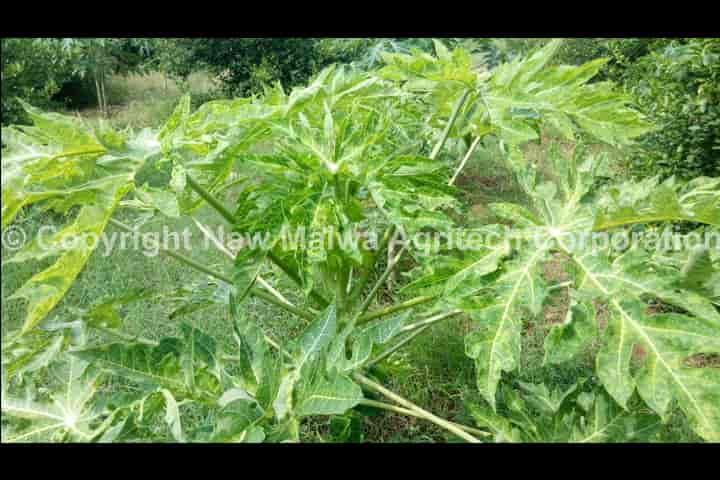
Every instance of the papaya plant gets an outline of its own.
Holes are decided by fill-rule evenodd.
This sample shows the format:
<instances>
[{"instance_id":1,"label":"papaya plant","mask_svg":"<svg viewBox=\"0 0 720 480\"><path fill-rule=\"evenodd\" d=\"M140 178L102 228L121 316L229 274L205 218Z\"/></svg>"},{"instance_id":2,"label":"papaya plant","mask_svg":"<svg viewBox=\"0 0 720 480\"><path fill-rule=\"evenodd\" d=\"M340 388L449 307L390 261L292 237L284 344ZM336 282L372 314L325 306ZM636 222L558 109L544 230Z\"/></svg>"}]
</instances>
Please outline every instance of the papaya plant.
<instances>
[{"instance_id":1,"label":"papaya plant","mask_svg":"<svg viewBox=\"0 0 720 480\"><path fill-rule=\"evenodd\" d=\"M674 266L653 260L653 252L635 244L619 252L607 245L591 246L594 233L624 225L635 225L685 217L718 228L720 201L717 179L700 179L680 190L670 184L649 181L609 189L592 203L587 199L599 161L591 157L581 164L577 157L568 159L558 154L554 157L558 183L540 182L533 164L518 168L518 178L531 200L531 208L514 204L490 204L495 214L514 224L511 241L466 263L437 262L426 267L426 274L415 283L426 289L440 278L451 278L443 287L444 300L461 304L467 295L484 299L475 310L466 309L478 327L466 337L466 353L475 360L478 389L484 399L494 408L498 386L504 373L518 370L523 322L540 313L550 288L541 272L559 254L570 265L569 308L566 321L551 328L545 340L546 364L568 362L597 340L601 345L595 352L596 372L608 394L625 409L635 390L652 410L665 420L675 400L697 433L710 441L718 438L718 370L710 364L703 368L686 363L694 355L717 354L720 347L720 317L706 284L717 267L707 256L702 281L706 290L692 289L686 273L697 269ZM650 300L680 308L678 312L648 314ZM461 289L447 290L458 274L466 285ZM636 347L645 353L641 359L633 358ZM602 307L605 316L601 321L598 312ZM662 206L655 200L662 194Z\"/></svg>"},{"instance_id":2,"label":"papaya plant","mask_svg":"<svg viewBox=\"0 0 720 480\"><path fill-rule=\"evenodd\" d=\"M35 239L16 254L12 262L56 259L52 265L34 276L10 298L28 301L24 325L2 338L3 441L44 440L126 441L169 438L153 428L152 418L163 418L173 441L220 442L299 441L302 421L312 416L341 416L363 406L421 418L468 442L495 439L545 440L534 421L505 430L496 391L519 366L522 325L540 312L551 288L539 273L554 254L564 255L573 266L567 322L553 327L545 343L548 363L567 361L600 337L602 345L596 353L598 385L581 397L551 393L543 386L529 387L530 394L552 400L551 414L567 428L551 438L564 441L609 439L592 428L617 414L643 425L641 414L665 421L676 401L696 432L707 440L718 440L720 380L715 369L685 365L693 355L720 353L720 315L717 310L717 256L708 252L668 262L642 249L588 251L569 239L577 235L667 221L685 220L719 227L718 179L700 179L691 184L646 182L597 189L595 180L602 161L578 148L570 159L556 152L547 179L522 155L522 145L537 139L544 125L551 125L571 141L579 131L601 143L622 146L651 128L610 82L587 83L602 68L602 59L579 66L548 66L558 42L487 72L464 51L435 42L435 56L419 51L384 54L384 67L368 72L345 66L329 66L304 87L285 92L279 84L254 97L208 102L193 112L185 97L160 131L120 132L104 127L91 129L75 119L41 112L26 104L34 126L3 129L2 229L6 228L23 208L33 207L76 216L48 239ZM245 241L235 254L196 219L197 225L233 263L221 272L159 244L158 250L212 278L201 287L164 292L132 292L122 298L102 299L89 309L70 311L71 318L50 315L83 269L106 226L134 233L145 223L168 217L192 216L201 205L209 204ZM469 316L474 327L465 340L467 354L475 363L478 391L486 405L468 404L478 428L445 420L381 385L374 369L434 324L458 316ZM482 139L496 136L531 205L495 204L492 211L512 225L506 244L472 240L469 251L447 244L429 256L412 240L421 235L459 232L462 207L455 181ZM155 341L124 332L120 306L149 298L180 303L174 317L217 303L226 309L232 350L190 324L180 323L178 336ZM289 342L278 342L247 316L246 304L252 296L307 322L302 333ZM406 258L415 262L399 302L384 306L381 298L392 275ZM144 168L159 168L167 178L163 188L137 184L137 173ZM35 385L58 365L68 365L67 382L56 389ZM269 268L298 287L293 302L265 278ZM97 386L112 379L132 386L126 394L103 394ZM646 302L650 297L679 310L650 315ZM635 345L646 353L638 370L630 364ZM222 194L233 186L241 189L232 206ZM613 430L613 438L634 439L636 430ZM487 225L476 233L498 234L500 225ZM597 311L602 304L610 314L600 323Z\"/></svg>"},{"instance_id":3,"label":"papaya plant","mask_svg":"<svg viewBox=\"0 0 720 480\"><path fill-rule=\"evenodd\" d=\"M519 383L517 388L504 387L499 395L505 413L501 415L487 406L471 403L468 408L478 424L490 430L497 442L509 443L516 442L571 443L649 442L661 425L660 419L639 402L634 402L627 410L621 407L600 388L586 387L587 382L582 379L565 390L550 390L543 384Z\"/></svg>"}]
</instances>

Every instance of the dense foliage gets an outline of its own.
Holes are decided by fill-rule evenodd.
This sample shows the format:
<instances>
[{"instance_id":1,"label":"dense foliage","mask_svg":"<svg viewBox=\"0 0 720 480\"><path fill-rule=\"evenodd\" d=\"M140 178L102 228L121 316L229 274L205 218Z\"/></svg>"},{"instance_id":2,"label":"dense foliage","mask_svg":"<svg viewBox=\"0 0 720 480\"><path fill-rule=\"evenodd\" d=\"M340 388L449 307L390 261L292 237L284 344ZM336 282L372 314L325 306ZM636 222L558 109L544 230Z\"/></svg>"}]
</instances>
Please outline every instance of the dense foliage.
<instances>
[{"instance_id":1,"label":"dense foliage","mask_svg":"<svg viewBox=\"0 0 720 480\"><path fill-rule=\"evenodd\" d=\"M588 250L570 239L596 232L653 227L666 222L689 220L716 229L720 226L720 179L701 178L689 183L653 179L595 188L595 179L604 159L577 147L571 156L555 151L543 169L525 159L522 146L539 138L543 125L551 125L570 142L579 134L621 148L652 129L611 82L590 82L606 62L600 59L578 66L550 65L561 43L557 41L489 71L467 50L435 42L433 55L419 49L381 54L382 67L369 72L346 66L328 67L299 88L269 87L262 96L208 102L193 112L186 97L160 131L125 132L89 128L77 120L25 106L35 125L3 129L2 228L8 227L23 208L33 205L76 216L47 240L31 242L10 261L53 260L51 265L31 278L12 298L27 300L27 315L21 328L2 339L2 433L4 441L63 440L99 442L145 440L265 442L298 441L300 424L309 417L341 415L363 405L422 418L467 441L627 441L652 439L656 428L679 408L702 439L720 440L720 376L716 367L687 363L693 356L720 354L719 260L715 249L667 258L642 247ZM65 318L51 315L93 253L87 235L102 233L108 224L131 231L153 218L190 216L206 201L239 233L267 239L244 247L232 260L232 273L217 272L169 249L165 253L215 278L215 294L204 297L225 306L235 345L230 349L192 325L182 323L179 336L154 341L125 333L118 307L149 295L131 292ZM470 318L473 327L465 339L466 353L476 367L478 395L467 402L478 429L445 420L380 385L377 367L433 324L458 316ZM441 241L439 251L427 252L411 241L396 246L395 235L410 241L420 234L477 234L497 237L503 225L488 225L469 233L456 220L464 210L453 182L482 138L497 138L529 205L497 204L491 207L510 229L510 242L489 242L469 235L465 250ZM589 349L596 365L594 378L581 378L566 392L526 383L521 394L505 382L518 369L524 326L536 322L551 288L567 288L571 301L565 323L554 326L545 343L547 363L562 363ZM247 298L256 296L308 322L302 333L289 343L279 344L245 314ZM379 305L379 294L405 255L416 265L401 295L416 295L389 306ZM271 264L296 283L303 302L291 303L262 277ZM540 271L556 254L567 258L571 276L566 285L550 285ZM135 184L138 170L154 161L171 179L161 188ZM326 240L331 235L380 233L375 245ZM228 209L218 196L231 183L243 185L237 204ZM100 387L115 377L133 386L127 392L104 395ZM282 241L284 233L304 232L318 240L308 244ZM114 219L120 208L138 212L132 227ZM158 416L168 424L167 434L150 429L147 423ZM674 308L658 314L647 310L650 301ZM229 179L239 161L245 178ZM151 292L159 300L169 292ZM633 359L637 347L645 354Z\"/></svg>"},{"instance_id":2,"label":"dense foliage","mask_svg":"<svg viewBox=\"0 0 720 480\"><path fill-rule=\"evenodd\" d=\"M108 75L142 71L146 63L148 40L125 38L2 38L2 125L28 121L18 99L31 102L36 105L47 108L55 104L76 103L84 97L95 96L98 106L107 114L108 103L105 83Z\"/></svg>"},{"instance_id":3,"label":"dense foliage","mask_svg":"<svg viewBox=\"0 0 720 480\"><path fill-rule=\"evenodd\" d=\"M175 50L181 52L181 56L174 60L169 71L177 76L186 76L199 68L204 68L218 77L227 96L243 96L248 94L261 92L265 85L278 81L287 87L304 84L316 72L318 59L314 40L299 38L236 38L234 39L179 39L175 41Z\"/></svg>"},{"instance_id":4,"label":"dense foliage","mask_svg":"<svg viewBox=\"0 0 720 480\"><path fill-rule=\"evenodd\" d=\"M640 175L660 174L664 176L676 175L688 179L699 175L720 176L720 39L691 39L686 41L674 41L633 62L625 71L626 88L631 92L638 105L659 128L642 139L641 146L643 151L636 156L633 166Z\"/></svg>"},{"instance_id":5,"label":"dense foliage","mask_svg":"<svg viewBox=\"0 0 720 480\"><path fill-rule=\"evenodd\" d=\"M17 97L44 107L48 107L51 99L59 90L63 82L70 77L73 67L73 55L60 40L50 39L37 39L3 38L1 42L2 71L1 119L2 125L6 125L24 120L23 109L16 99Z\"/></svg>"},{"instance_id":6,"label":"dense foliage","mask_svg":"<svg viewBox=\"0 0 720 480\"><path fill-rule=\"evenodd\" d=\"M433 52L432 38L264 38L209 39L186 38L182 39L145 39L149 56L146 66L160 71L181 81L197 70L206 69L216 77L222 86L221 96L228 97L262 93L265 88L279 82L287 89L304 84L322 69L334 63L351 64L364 69L375 68L381 64L381 51L408 53L413 47L428 52ZM445 39L449 45L481 48L489 53L498 51L490 39L454 39Z\"/></svg>"},{"instance_id":7,"label":"dense foliage","mask_svg":"<svg viewBox=\"0 0 720 480\"><path fill-rule=\"evenodd\" d=\"M632 173L640 177L646 177L658 174L666 178L673 175L688 179L701 175L717 176L720 172L718 108L720 101L718 97L720 64L720 40L694 38L686 39L642 38L610 39L577 38L566 40L553 61L560 64L580 64L602 57L609 58L608 62L596 77L595 81L608 79L622 84L637 106L657 128L643 138L630 156ZM522 52L548 40L529 39L515 44L515 50Z\"/></svg>"}]
</instances>

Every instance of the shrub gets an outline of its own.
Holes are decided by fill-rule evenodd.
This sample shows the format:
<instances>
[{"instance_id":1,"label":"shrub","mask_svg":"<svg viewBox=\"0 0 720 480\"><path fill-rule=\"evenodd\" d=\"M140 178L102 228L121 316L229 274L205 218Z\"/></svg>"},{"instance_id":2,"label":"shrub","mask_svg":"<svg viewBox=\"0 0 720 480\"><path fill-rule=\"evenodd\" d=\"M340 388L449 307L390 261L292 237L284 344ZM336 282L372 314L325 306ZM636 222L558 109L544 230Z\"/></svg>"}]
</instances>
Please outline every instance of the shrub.
<instances>
[{"instance_id":1,"label":"shrub","mask_svg":"<svg viewBox=\"0 0 720 480\"><path fill-rule=\"evenodd\" d=\"M222 82L224 92L228 96L243 96L248 94L261 92L265 85L278 81L288 88L305 83L311 75L317 71L317 54L314 40L299 38L237 38L233 39L177 39L173 49L181 54L174 62L166 62L166 67L171 74L184 77L200 68L205 68Z\"/></svg>"},{"instance_id":2,"label":"shrub","mask_svg":"<svg viewBox=\"0 0 720 480\"><path fill-rule=\"evenodd\" d=\"M20 98L46 108L52 105L51 99L60 90L62 83L70 77L74 66L74 54L61 39L52 39L2 38L1 42L2 68L1 121L3 125L22 122L26 120L25 112L16 98Z\"/></svg>"},{"instance_id":3,"label":"shrub","mask_svg":"<svg viewBox=\"0 0 720 480\"><path fill-rule=\"evenodd\" d=\"M641 151L634 155L631 167L636 174L645 175L679 176L686 179L701 175L712 176L720 175L720 39L692 39L685 41L673 41L641 58L629 67L624 75L626 88L633 96L639 107L658 128L640 140Z\"/></svg>"},{"instance_id":4,"label":"shrub","mask_svg":"<svg viewBox=\"0 0 720 480\"><path fill-rule=\"evenodd\" d=\"M628 166L631 173L643 177L658 175L665 178L674 175L687 179L702 175L715 176L720 172L720 84L718 78L720 70L720 41L716 39L684 39L644 38L611 39L593 38L574 38L566 40L558 51L553 63L577 65L600 58L609 59L593 81L611 80L623 84L625 89L633 98L633 102L658 129L639 139L637 148L632 149ZM514 43L514 51L526 52L546 43L546 39L528 39Z\"/></svg>"},{"instance_id":5,"label":"shrub","mask_svg":"<svg viewBox=\"0 0 720 480\"><path fill-rule=\"evenodd\" d=\"M432 52L433 44L431 39L385 38L329 38L321 39L299 38L241 38L236 39L158 39L152 43L153 65L172 76L182 79L201 68L205 68L219 79L222 85L223 96L228 97L261 93L268 86L278 82L287 89L306 83L310 77L328 65L335 63L353 63L362 68L376 68L381 62L380 51L408 52L412 47Z\"/></svg>"}]
</instances>

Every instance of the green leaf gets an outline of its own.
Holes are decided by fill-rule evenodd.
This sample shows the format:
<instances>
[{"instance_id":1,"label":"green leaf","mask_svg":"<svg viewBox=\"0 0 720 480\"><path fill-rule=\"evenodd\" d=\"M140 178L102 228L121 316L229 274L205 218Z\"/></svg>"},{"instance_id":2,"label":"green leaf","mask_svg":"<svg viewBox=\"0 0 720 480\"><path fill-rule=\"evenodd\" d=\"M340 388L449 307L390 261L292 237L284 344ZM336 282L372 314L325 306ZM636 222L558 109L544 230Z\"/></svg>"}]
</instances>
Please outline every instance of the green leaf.
<instances>
[{"instance_id":1,"label":"green leaf","mask_svg":"<svg viewBox=\"0 0 720 480\"><path fill-rule=\"evenodd\" d=\"M539 385L520 382L520 386L526 393L525 399L539 411L545 414L553 415L559 412L567 398L577 390L578 385L574 384L564 391L560 390L549 390L545 384L539 384Z\"/></svg>"},{"instance_id":2,"label":"green leaf","mask_svg":"<svg viewBox=\"0 0 720 480\"><path fill-rule=\"evenodd\" d=\"M545 339L544 346L545 352L544 363L558 364L571 360L584 350L597 334L595 311L593 307L580 303L571 304L563 324L553 325Z\"/></svg>"},{"instance_id":3,"label":"green leaf","mask_svg":"<svg viewBox=\"0 0 720 480\"><path fill-rule=\"evenodd\" d=\"M602 335L603 345L597 357L598 374L607 390L620 405L625 406L636 386L640 395L651 408L661 416L667 416L672 399L676 399L698 434L708 439L716 439L720 428L720 411L717 400L720 390L720 375L711 368L692 368L685 365L685 360L692 355L700 353L720 353L720 324L708 319L675 314L646 315L645 306L640 300L618 298L612 294L623 285L617 281L618 276L606 273L609 267L594 256L587 256L583 258L575 257L575 261L585 274L588 284L585 288L597 290L609 301L610 311L607 330ZM641 346L647 355L643 362L643 368L633 377L630 367L634 345Z\"/></svg>"},{"instance_id":4,"label":"green leaf","mask_svg":"<svg viewBox=\"0 0 720 480\"><path fill-rule=\"evenodd\" d=\"M217 343L215 339L198 329L186 323L180 323L180 329L184 341L184 345L188 347L194 364L199 361L210 367L214 367L218 361L217 354Z\"/></svg>"},{"instance_id":5,"label":"green leaf","mask_svg":"<svg viewBox=\"0 0 720 480\"><path fill-rule=\"evenodd\" d=\"M559 183L538 183L536 170L516 155L512 163L522 187L531 198L539 223L523 221L528 215L520 215L521 228L512 232L516 254L504 262L499 275L476 290L482 298L495 298L489 307L470 313L478 326L466 338L466 353L475 360L480 394L494 407L496 389L502 373L515 371L519 364L522 322L540 313L545 297L544 281L539 274L539 263L547 261L549 249L558 249L573 267L567 270L576 289L570 291L570 310L564 323L552 327L545 341L545 362L557 363L569 360L580 352L599 331L600 348L595 359L597 374L606 390L622 408L630 408L628 403L636 390L647 405L662 418L667 418L675 401L685 414L692 428L705 439L716 439L718 431L720 379L713 368L692 366L689 362L694 355L716 354L720 346L720 315L704 282L713 278L714 269L704 253L689 263L652 254L637 245L610 259L608 250L578 239L588 238L600 217L610 212L619 225L693 218L696 222L712 219L717 211L715 186L718 180L699 179L686 186L669 181L659 185L655 179L606 189L605 195L589 195L599 164L576 154L566 160L556 148L550 159ZM648 300L678 307L686 313L648 314ZM600 319L593 311L602 305L609 307L606 324L598 325ZM690 288L683 267L703 285L700 289ZM632 213L624 217L618 214L617 205L630 206ZM528 427L528 436L537 437L536 427ZM660 207L667 211L658 216Z\"/></svg>"},{"instance_id":6,"label":"green leaf","mask_svg":"<svg viewBox=\"0 0 720 480\"><path fill-rule=\"evenodd\" d=\"M497 270L502 259L510 253L507 244L503 244L496 247L488 247L482 252L470 252L471 259L466 265L446 281L444 294L446 298L457 297L466 297L474 293L478 286L483 287L482 278L487 275Z\"/></svg>"},{"instance_id":7,"label":"green leaf","mask_svg":"<svg viewBox=\"0 0 720 480\"><path fill-rule=\"evenodd\" d=\"M585 443L611 443L648 442L654 440L661 426L661 419L635 403L627 411L615 403L609 395L593 384L591 391L580 391L582 381L564 390L551 390L544 384L521 384L521 390L509 388L503 389L503 414L498 414L486 406L469 403L468 408L479 427L487 428L494 433L496 442Z\"/></svg>"},{"instance_id":8,"label":"green leaf","mask_svg":"<svg viewBox=\"0 0 720 480\"><path fill-rule=\"evenodd\" d=\"M331 304L303 333L298 340L295 355L297 366L300 370L304 364L313 357L317 355L328 346L335 336L337 327L336 309L334 304Z\"/></svg>"},{"instance_id":9,"label":"green leaf","mask_svg":"<svg viewBox=\"0 0 720 480\"><path fill-rule=\"evenodd\" d=\"M495 409L495 393L503 371L508 372L514 371L519 365L521 346L522 313L526 311L537 313L544 299L544 286L538 272L538 266L548 252L543 248L526 253L508 265L507 269L497 281L496 292L498 298L495 305L470 313L476 328L465 338L466 354L475 360L478 389L488 403Z\"/></svg>"},{"instance_id":10,"label":"green leaf","mask_svg":"<svg viewBox=\"0 0 720 480\"><path fill-rule=\"evenodd\" d=\"M679 285L691 290L702 290L705 285L708 284L715 272L709 250L706 246L699 246L691 250L686 264L683 267L681 272L682 278Z\"/></svg>"},{"instance_id":11,"label":"green leaf","mask_svg":"<svg viewBox=\"0 0 720 480\"><path fill-rule=\"evenodd\" d=\"M97 244L92 239L99 238L106 226L110 215L117 205L118 201L127 192L129 187L124 186L114 192L114 200L107 209L99 206L86 206L81 209L74 224L65 228L48 243L50 250L43 252L39 251L35 258L41 258L49 254L59 256L58 260L50 267L34 276L8 299L25 299L28 303L27 313L21 332L26 333L36 326L57 304L61 300L85 265ZM62 240L69 237L75 240L67 242L72 248L60 250L55 250ZM29 257L29 251L37 244L32 244L18 254L21 259Z\"/></svg>"},{"instance_id":12,"label":"green leaf","mask_svg":"<svg viewBox=\"0 0 720 480\"><path fill-rule=\"evenodd\" d=\"M210 279L184 285L177 289L163 295L162 299L171 303L173 310L168 317L172 320L207 308L216 305L225 308L229 305L231 296L234 291L234 287L228 284Z\"/></svg>"},{"instance_id":13,"label":"green leaf","mask_svg":"<svg viewBox=\"0 0 720 480\"><path fill-rule=\"evenodd\" d=\"M64 335L37 330L28 335L14 338L10 341L3 340L2 347L2 358L3 378L11 379L16 376L25 373L30 373L47 367L66 347L66 339Z\"/></svg>"},{"instance_id":14,"label":"green leaf","mask_svg":"<svg viewBox=\"0 0 720 480\"><path fill-rule=\"evenodd\" d=\"M3 442L12 443L24 441L40 442L53 440L57 441L67 437L75 441L88 441L99 433L92 428L100 417L100 413L95 411L92 404L98 384L97 374L87 369L87 363L68 355L53 366L52 373L60 389L51 391L49 401L38 401L27 391L24 396L18 397L3 391L1 405L3 420L7 418L29 420L29 426L7 434L3 428Z\"/></svg>"},{"instance_id":15,"label":"green leaf","mask_svg":"<svg viewBox=\"0 0 720 480\"><path fill-rule=\"evenodd\" d=\"M330 423L330 435L333 443L361 443L364 438L361 419L357 415L350 414L346 415L332 417Z\"/></svg>"},{"instance_id":16,"label":"green leaf","mask_svg":"<svg viewBox=\"0 0 720 480\"><path fill-rule=\"evenodd\" d=\"M17 261L58 257L52 266L32 277L10 299L26 299L29 305L21 333L25 334L36 326L61 300L87 262L110 218L126 193L133 188L134 176L146 160L157 152L159 146L154 136L146 130L133 138L119 138L107 146L75 119L56 114L48 114L24 105L35 125L28 127L13 127L3 130L2 228L5 228L23 206L45 201L45 207L64 212L76 205L82 206L74 221L61 229L43 243L37 239L29 244L18 254Z\"/></svg>"},{"instance_id":17,"label":"green leaf","mask_svg":"<svg viewBox=\"0 0 720 480\"><path fill-rule=\"evenodd\" d=\"M121 202L123 207L131 207L137 210L152 212L159 212L163 215L170 218L180 218L180 212L176 197L172 192L144 185L135 189L134 194L136 198L134 200Z\"/></svg>"},{"instance_id":18,"label":"green leaf","mask_svg":"<svg viewBox=\"0 0 720 480\"><path fill-rule=\"evenodd\" d=\"M281 358L269 357L263 364L263 371L259 383L256 396L258 403L263 410L267 411L271 410L275 401L278 396L283 378L284 369Z\"/></svg>"},{"instance_id":19,"label":"green leaf","mask_svg":"<svg viewBox=\"0 0 720 480\"><path fill-rule=\"evenodd\" d=\"M618 406L605 392L598 392L589 395L587 413L579 417L573 426L568 441L575 443L610 443L649 442L662 424L658 417L636 409L627 411Z\"/></svg>"},{"instance_id":20,"label":"green leaf","mask_svg":"<svg viewBox=\"0 0 720 480\"><path fill-rule=\"evenodd\" d=\"M469 403L468 408L470 413L478 427L489 429L494 433L494 440L498 443L508 443L522 442L520 431L513 427L512 423L505 418L495 413L493 409L479 404Z\"/></svg>"},{"instance_id":21,"label":"green leaf","mask_svg":"<svg viewBox=\"0 0 720 480\"><path fill-rule=\"evenodd\" d=\"M257 438L257 433L252 430L256 423L262 419L263 415L256 402L247 400L240 399L232 402L227 405L219 412L212 437L211 438L212 442L242 442L247 438L250 433L250 438Z\"/></svg>"},{"instance_id":22,"label":"green leaf","mask_svg":"<svg viewBox=\"0 0 720 480\"><path fill-rule=\"evenodd\" d=\"M295 410L298 416L323 415L341 415L357 405L363 397L361 388L345 375L335 375L329 378L319 374L309 386L301 389Z\"/></svg>"},{"instance_id":23,"label":"green leaf","mask_svg":"<svg viewBox=\"0 0 720 480\"><path fill-rule=\"evenodd\" d=\"M237 255L235 260L234 283L237 293L237 301L242 301L250 292L254 284L264 265L264 262L267 256L267 252L247 249L245 249Z\"/></svg>"},{"instance_id":24,"label":"green leaf","mask_svg":"<svg viewBox=\"0 0 720 480\"><path fill-rule=\"evenodd\" d=\"M165 422L167 423L170 428L173 438L178 442L184 443L186 441L183 432L178 404L170 391L161 388L160 392L165 400L166 408Z\"/></svg>"},{"instance_id":25,"label":"green leaf","mask_svg":"<svg viewBox=\"0 0 720 480\"><path fill-rule=\"evenodd\" d=\"M356 340L362 337L367 337L370 342L375 345L382 345L386 343L396 335L400 330L411 313L406 311L406 313L394 316L381 320L377 320L365 325L358 327L353 334Z\"/></svg>"},{"instance_id":26,"label":"green leaf","mask_svg":"<svg viewBox=\"0 0 720 480\"><path fill-rule=\"evenodd\" d=\"M206 190L212 193L223 184L230 174L237 159L266 135L267 128L261 124L276 112L275 108L250 101L246 99L212 101L203 105L195 112L189 113L189 101L185 96L161 132L162 151L166 160L172 161L174 173L173 177L179 178L189 175ZM179 206L182 213L190 213L196 210L204 201L183 181L174 181Z\"/></svg>"},{"instance_id":27,"label":"green leaf","mask_svg":"<svg viewBox=\"0 0 720 480\"><path fill-rule=\"evenodd\" d=\"M191 100L190 95L184 95L180 100L174 111L166 121L164 125L158 133L158 140L163 141L166 137L170 136L186 121L190 114L191 104Z\"/></svg>"},{"instance_id":28,"label":"green leaf","mask_svg":"<svg viewBox=\"0 0 720 480\"><path fill-rule=\"evenodd\" d=\"M87 362L92 363L110 372L127 378L134 381L164 388L176 393L184 391L185 387L179 361L180 346L175 339L167 339L157 347L140 344L131 344L115 343L99 347L95 347L72 351L73 355Z\"/></svg>"},{"instance_id":29,"label":"green leaf","mask_svg":"<svg viewBox=\"0 0 720 480\"><path fill-rule=\"evenodd\" d=\"M519 205L506 203L492 203L487 206L493 213L500 218L513 222L516 227L531 227L541 225L541 222L536 215L524 207Z\"/></svg>"},{"instance_id":30,"label":"green leaf","mask_svg":"<svg viewBox=\"0 0 720 480\"><path fill-rule=\"evenodd\" d=\"M486 91L481 96L484 108L479 109L476 122L484 122L487 117L498 127L500 137L508 144L521 144L538 137L533 127L539 121L532 117L538 116L540 121L547 121L569 138L573 137L574 125L603 142L615 145L625 144L649 131L649 126L638 113L627 106L628 98L615 90L610 82L587 83L608 60L598 59L579 66L550 66L549 62L559 47L559 42L554 40L528 57L517 59L494 69ZM533 116L512 115L519 110L534 112Z\"/></svg>"},{"instance_id":31,"label":"green leaf","mask_svg":"<svg viewBox=\"0 0 720 480\"><path fill-rule=\"evenodd\" d=\"M72 313L83 321L89 326L106 328L119 329L123 326L123 321L117 309L135 302L152 298L155 294L144 289L133 289L122 295L106 299L102 299L87 309L73 309Z\"/></svg>"},{"instance_id":32,"label":"green leaf","mask_svg":"<svg viewBox=\"0 0 720 480\"><path fill-rule=\"evenodd\" d=\"M637 223L676 221L688 221L720 226L720 179L700 178L686 185L675 184L672 179L660 184L658 178L651 178L640 182L627 182L609 189L602 200L601 208L595 219L594 230L599 231Z\"/></svg>"},{"instance_id":33,"label":"green leaf","mask_svg":"<svg viewBox=\"0 0 720 480\"><path fill-rule=\"evenodd\" d=\"M184 346L179 339L165 338L156 347L143 344L133 344L115 343L98 347L75 350L70 353L81 359L91 363L101 369L148 387L165 389L181 399L194 398L204 401L214 401L219 395L219 384L215 376L198 364L188 362L192 344Z\"/></svg>"}]
</instances>

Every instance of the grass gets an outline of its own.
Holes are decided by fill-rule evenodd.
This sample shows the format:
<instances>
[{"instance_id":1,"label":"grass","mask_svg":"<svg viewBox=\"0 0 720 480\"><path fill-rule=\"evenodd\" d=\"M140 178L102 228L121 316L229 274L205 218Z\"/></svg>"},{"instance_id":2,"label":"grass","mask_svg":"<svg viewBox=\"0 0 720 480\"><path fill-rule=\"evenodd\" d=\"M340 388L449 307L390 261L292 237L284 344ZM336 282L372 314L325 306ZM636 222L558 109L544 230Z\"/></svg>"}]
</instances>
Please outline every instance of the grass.
<instances>
[{"instance_id":1,"label":"grass","mask_svg":"<svg viewBox=\"0 0 720 480\"><path fill-rule=\"evenodd\" d=\"M472 425L463 405L464 398L478 401L473 363L465 355L464 336L472 327L469 319L460 317L434 326L408 346L377 367L375 374L400 395L445 418ZM204 275L172 259L160 256L145 256L142 252L129 249L117 251L106 257L100 248L94 254L67 295L51 315L71 320L71 307L88 307L101 298L117 296L135 288L166 291L208 280ZM114 78L109 83L109 98L114 102L110 122L117 127L144 127L160 125L173 109L182 92L178 85L158 74ZM484 224L498 221L487 208L488 203L500 201L526 203L526 198L501 160L497 145L487 143L477 150L457 184L465 191L465 201L470 211L469 224ZM125 307L122 313L126 332L157 340L165 336L178 334L178 322L186 321L214 336L229 353L233 349L226 309L217 305L178 320L168 319L175 306L164 302L142 301ZM557 367L542 366L543 342L549 323L563 317L564 305L561 297L541 318L527 322L523 343L523 365L513 379L536 383L545 382L550 387L567 387L576 377L592 374L591 357ZM456 441L434 425L415 418L359 408L364 440L378 442L431 442ZM18 328L23 320L24 306L22 302L8 301L8 297L33 275L49 263L4 264L1 282L2 334ZM282 341L296 337L307 323L254 298L247 302L248 315L263 326L271 336ZM144 231L159 231L166 225L172 232L191 228L193 243L191 257L226 273L233 267L230 260L213 248L204 248L203 236L188 217L147 226ZM28 208L15 223L32 235L44 224L61 224L61 217ZM697 441L684 418L675 413L660 436L667 441ZM330 429L330 418L316 418L303 424L302 439L309 442L327 441ZM293 301L301 300L291 295L295 290L289 279L269 267L262 275ZM212 91L213 83L207 75L197 74L189 79L190 91L202 95ZM205 205L196 214L197 219L214 229L223 224L222 219ZM541 165L547 160L541 148L532 146L528 152L529 158ZM77 112L91 122L99 120L100 114L95 108ZM193 411L198 423L209 424L214 420ZM3 262L9 259L12 253L3 247L0 253ZM156 428L163 432L167 428L159 417ZM159 181L150 174L145 179L151 183ZM120 390L124 387L118 383L111 388ZM116 233L111 225L106 233ZM232 192L226 202L232 204Z\"/></svg>"},{"instance_id":2,"label":"grass","mask_svg":"<svg viewBox=\"0 0 720 480\"><path fill-rule=\"evenodd\" d=\"M464 200L470 211L470 217L469 224L474 225L481 225L500 221L487 207L488 203L499 202L520 203L524 205L527 201L526 195L514 180L512 173L502 160L502 155L497 144L491 141L486 141L478 147L455 184L463 190Z\"/></svg>"},{"instance_id":3,"label":"grass","mask_svg":"<svg viewBox=\"0 0 720 480\"><path fill-rule=\"evenodd\" d=\"M111 76L107 83L107 97L109 101L110 116L108 120L115 128L123 128L130 127L135 128L156 127L162 124L172 112L181 96L187 91L192 97L207 98L216 94L217 85L209 75L203 72L196 72L190 75L183 85L157 72L144 75L135 74L124 76ZM79 110L67 111L65 113L77 114L91 122L99 122L103 117L102 112L96 107Z\"/></svg>"}]
</instances>

